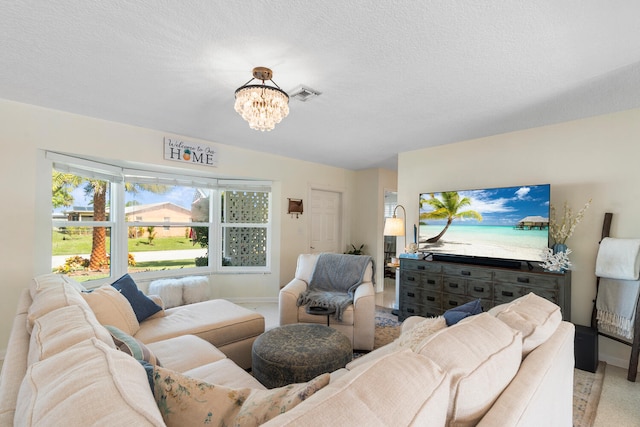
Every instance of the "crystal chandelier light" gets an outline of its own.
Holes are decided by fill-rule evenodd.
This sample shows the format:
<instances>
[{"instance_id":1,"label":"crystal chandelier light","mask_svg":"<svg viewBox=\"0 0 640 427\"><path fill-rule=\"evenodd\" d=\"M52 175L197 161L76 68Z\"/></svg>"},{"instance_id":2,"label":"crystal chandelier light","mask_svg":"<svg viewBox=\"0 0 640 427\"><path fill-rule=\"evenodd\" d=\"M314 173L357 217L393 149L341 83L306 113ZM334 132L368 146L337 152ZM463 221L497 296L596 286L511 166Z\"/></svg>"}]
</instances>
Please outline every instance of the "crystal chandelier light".
<instances>
[{"instance_id":1,"label":"crystal chandelier light","mask_svg":"<svg viewBox=\"0 0 640 427\"><path fill-rule=\"evenodd\" d=\"M239 113L249 124L252 129L263 131L269 131L273 129L275 125L288 115L289 111L288 103L289 97L272 79L273 74L271 69L264 67L257 67L253 69L253 78L235 91L235 111ZM262 84L248 84L257 79L262 80ZM273 83L276 87L264 85L267 80Z\"/></svg>"}]
</instances>

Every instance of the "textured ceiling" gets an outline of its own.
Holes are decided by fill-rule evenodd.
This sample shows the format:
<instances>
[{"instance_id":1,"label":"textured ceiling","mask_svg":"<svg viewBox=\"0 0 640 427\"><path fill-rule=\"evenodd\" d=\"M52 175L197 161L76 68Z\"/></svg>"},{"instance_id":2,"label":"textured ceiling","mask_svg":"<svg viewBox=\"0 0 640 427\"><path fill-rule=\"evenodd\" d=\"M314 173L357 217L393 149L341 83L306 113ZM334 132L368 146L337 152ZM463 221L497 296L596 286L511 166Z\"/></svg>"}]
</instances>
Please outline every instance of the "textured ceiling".
<instances>
[{"instance_id":1,"label":"textured ceiling","mask_svg":"<svg viewBox=\"0 0 640 427\"><path fill-rule=\"evenodd\" d=\"M8 99L270 153L357 170L372 167L396 169L399 152L640 107L640 3L636 0L602 1L586 0L508 2L495 0L475 1L426 0L378 1L330 0L248 1L186 0L130 1L18 1L0 0L0 98ZM233 109L234 90L250 79L253 66L266 66L274 69L274 81L287 92L302 84L321 91L323 95L305 103L291 99L289 116L271 132L252 131Z\"/></svg>"}]
</instances>

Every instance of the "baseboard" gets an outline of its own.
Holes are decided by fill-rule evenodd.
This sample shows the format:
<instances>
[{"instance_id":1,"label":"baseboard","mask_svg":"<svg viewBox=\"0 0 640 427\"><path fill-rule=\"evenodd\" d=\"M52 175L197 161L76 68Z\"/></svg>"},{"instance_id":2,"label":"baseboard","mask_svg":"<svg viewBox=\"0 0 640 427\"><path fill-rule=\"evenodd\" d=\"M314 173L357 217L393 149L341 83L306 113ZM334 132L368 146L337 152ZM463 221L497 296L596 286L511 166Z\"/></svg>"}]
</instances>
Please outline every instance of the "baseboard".
<instances>
[{"instance_id":1,"label":"baseboard","mask_svg":"<svg viewBox=\"0 0 640 427\"><path fill-rule=\"evenodd\" d=\"M599 356L599 360L602 361L606 362L607 364L622 368L623 369L628 370L629 366L629 362L628 358L626 359L619 358L613 357L606 355L600 354ZM640 371L640 365L638 371L639 373Z\"/></svg>"}]
</instances>

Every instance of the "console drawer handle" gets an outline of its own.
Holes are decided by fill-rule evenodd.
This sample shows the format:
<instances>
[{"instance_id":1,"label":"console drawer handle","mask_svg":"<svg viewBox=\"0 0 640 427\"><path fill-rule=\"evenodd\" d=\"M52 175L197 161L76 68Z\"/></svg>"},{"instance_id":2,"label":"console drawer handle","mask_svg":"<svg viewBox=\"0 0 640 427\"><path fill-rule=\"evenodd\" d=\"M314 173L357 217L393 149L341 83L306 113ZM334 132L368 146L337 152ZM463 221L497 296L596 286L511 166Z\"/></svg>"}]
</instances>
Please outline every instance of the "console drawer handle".
<instances>
[{"instance_id":1,"label":"console drawer handle","mask_svg":"<svg viewBox=\"0 0 640 427\"><path fill-rule=\"evenodd\" d=\"M484 290L484 288L483 287L475 286L474 287L474 291L479 292L483 292Z\"/></svg>"},{"instance_id":2,"label":"console drawer handle","mask_svg":"<svg viewBox=\"0 0 640 427\"><path fill-rule=\"evenodd\" d=\"M451 288L458 288L458 284L456 283L449 283L448 287L449 286Z\"/></svg>"},{"instance_id":3,"label":"console drawer handle","mask_svg":"<svg viewBox=\"0 0 640 427\"><path fill-rule=\"evenodd\" d=\"M461 271L461 275L466 276L470 276L471 274L471 272L469 271Z\"/></svg>"},{"instance_id":4,"label":"console drawer handle","mask_svg":"<svg viewBox=\"0 0 640 427\"><path fill-rule=\"evenodd\" d=\"M504 296L511 297L513 296L513 292L506 291L502 291L502 295Z\"/></svg>"},{"instance_id":5,"label":"console drawer handle","mask_svg":"<svg viewBox=\"0 0 640 427\"><path fill-rule=\"evenodd\" d=\"M415 281L416 279L416 278L412 276L408 276L407 279L407 281Z\"/></svg>"},{"instance_id":6,"label":"console drawer handle","mask_svg":"<svg viewBox=\"0 0 640 427\"><path fill-rule=\"evenodd\" d=\"M455 301L451 301L450 299L449 304L449 305L453 306L457 306L459 304Z\"/></svg>"},{"instance_id":7,"label":"console drawer handle","mask_svg":"<svg viewBox=\"0 0 640 427\"><path fill-rule=\"evenodd\" d=\"M418 268L416 269L421 270L425 270L425 266L424 265L420 265L416 267Z\"/></svg>"},{"instance_id":8,"label":"console drawer handle","mask_svg":"<svg viewBox=\"0 0 640 427\"><path fill-rule=\"evenodd\" d=\"M415 297L415 293L411 292L408 292L407 295L409 297Z\"/></svg>"},{"instance_id":9,"label":"console drawer handle","mask_svg":"<svg viewBox=\"0 0 640 427\"><path fill-rule=\"evenodd\" d=\"M430 301L435 301L435 297L431 296L427 296L427 300Z\"/></svg>"},{"instance_id":10,"label":"console drawer handle","mask_svg":"<svg viewBox=\"0 0 640 427\"><path fill-rule=\"evenodd\" d=\"M517 282L522 283L529 283L529 278L527 277L518 277L517 280Z\"/></svg>"},{"instance_id":11,"label":"console drawer handle","mask_svg":"<svg viewBox=\"0 0 640 427\"><path fill-rule=\"evenodd\" d=\"M415 313L414 309L410 308L407 308L407 312L410 313Z\"/></svg>"},{"instance_id":12,"label":"console drawer handle","mask_svg":"<svg viewBox=\"0 0 640 427\"><path fill-rule=\"evenodd\" d=\"M429 284L435 284L435 280L431 279L428 279L427 282Z\"/></svg>"}]
</instances>

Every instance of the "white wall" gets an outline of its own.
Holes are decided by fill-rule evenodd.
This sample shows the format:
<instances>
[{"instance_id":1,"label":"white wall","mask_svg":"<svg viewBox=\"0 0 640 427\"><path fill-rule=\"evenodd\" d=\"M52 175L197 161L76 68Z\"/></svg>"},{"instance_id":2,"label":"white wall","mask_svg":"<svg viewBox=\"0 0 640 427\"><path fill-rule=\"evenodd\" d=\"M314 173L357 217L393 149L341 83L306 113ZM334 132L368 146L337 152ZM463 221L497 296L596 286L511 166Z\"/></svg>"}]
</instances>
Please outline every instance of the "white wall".
<instances>
[{"instance_id":1,"label":"white wall","mask_svg":"<svg viewBox=\"0 0 640 427\"><path fill-rule=\"evenodd\" d=\"M384 238L383 234L384 224L384 189L396 189L397 184L397 172L384 169L367 169L356 172L356 186L358 190L353 199L353 212L351 216L352 226L352 243L357 247L365 243L364 252L368 255L372 256L376 264L376 272L375 279L377 292L381 292L384 287Z\"/></svg>"},{"instance_id":2,"label":"white wall","mask_svg":"<svg viewBox=\"0 0 640 427\"><path fill-rule=\"evenodd\" d=\"M611 236L623 238L640 237L640 155L640 108L623 112L506 134L403 153L399 154L399 203L407 207L408 224L418 223L418 196L421 192L551 183L551 203L561 211L565 200L576 212L592 197L593 203L567 243L572 250L572 322L588 326L595 295L595 260L605 212L614 213ZM629 347L600 336L600 359L624 367L628 366Z\"/></svg>"},{"instance_id":3,"label":"white wall","mask_svg":"<svg viewBox=\"0 0 640 427\"><path fill-rule=\"evenodd\" d=\"M279 288L294 276L297 254L308 251L309 215L303 214L298 220L286 214L287 198L307 198L310 187L319 183L325 188L335 188L345 192L345 203L349 212L354 187L356 172L237 148L213 141L204 141L178 135L120 124L4 100L0 100L0 145L4 154L0 157L0 199L3 205L0 211L0 264L2 297L0 301L0 355L6 346L19 294L33 276L48 271L46 252L50 246L50 235L46 231L50 224L50 213L38 206L38 194L50 194L50 189L37 184L50 177L50 169L43 167L40 150L49 150L112 159L175 167L176 163L163 160L163 137L172 136L219 147L220 156L219 165L216 169L200 166L199 170L208 172L215 176L238 177L273 180L273 249L271 274L216 275L212 280L216 296L243 298L276 298ZM350 219L346 217L343 229L347 242L351 239Z\"/></svg>"}]
</instances>

